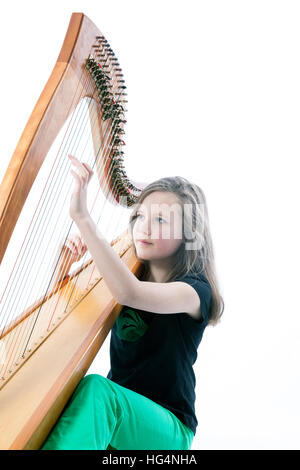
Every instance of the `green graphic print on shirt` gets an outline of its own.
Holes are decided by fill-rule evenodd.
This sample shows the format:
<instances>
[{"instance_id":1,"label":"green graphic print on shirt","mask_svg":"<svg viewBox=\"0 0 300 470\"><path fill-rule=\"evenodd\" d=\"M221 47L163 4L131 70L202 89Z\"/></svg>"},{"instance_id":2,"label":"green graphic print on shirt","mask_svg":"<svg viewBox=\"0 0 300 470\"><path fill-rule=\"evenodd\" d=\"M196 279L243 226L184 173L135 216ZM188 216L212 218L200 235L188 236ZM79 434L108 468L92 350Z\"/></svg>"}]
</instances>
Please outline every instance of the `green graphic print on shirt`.
<instances>
[{"instance_id":1,"label":"green graphic print on shirt","mask_svg":"<svg viewBox=\"0 0 300 470\"><path fill-rule=\"evenodd\" d=\"M148 324L142 320L138 313L131 309L127 307L123 307L123 308L118 317L116 321L117 334L120 339L130 341L132 342L137 340L144 335L148 328Z\"/></svg>"}]
</instances>

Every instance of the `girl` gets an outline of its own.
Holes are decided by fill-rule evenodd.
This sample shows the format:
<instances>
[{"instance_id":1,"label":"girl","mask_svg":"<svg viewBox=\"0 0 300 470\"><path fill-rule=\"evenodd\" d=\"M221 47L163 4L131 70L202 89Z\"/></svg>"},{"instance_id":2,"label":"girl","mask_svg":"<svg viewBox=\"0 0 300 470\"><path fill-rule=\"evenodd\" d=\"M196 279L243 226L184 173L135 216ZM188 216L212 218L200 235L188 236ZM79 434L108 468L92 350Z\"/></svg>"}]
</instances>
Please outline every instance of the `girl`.
<instances>
[{"instance_id":1,"label":"girl","mask_svg":"<svg viewBox=\"0 0 300 470\"><path fill-rule=\"evenodd\" d=\"M197 352L205 327L219 322L224 309L224 303L218 287L205 196L198 186L179 176L162 178L146 186L142 191L129 219L130 234L136 257L143 265L142 275L137 279L98 230L87 210L87 187L93 172L89 166L70 155L71 160L79 172L71 171L75 179L75 188L71 198L70 215L77 225L84 241L79 237L69 240L69 247L74 249L76 260L88 249L113 296L123 307L111 331L110 354L111 368L106 378L97 374L86 375L79 383L55 426L41 449L116 449L120 450L177 449L190 449L198 424L195 412L195 378L193 367L197 357Z\"/></svg>"}]
</instances>

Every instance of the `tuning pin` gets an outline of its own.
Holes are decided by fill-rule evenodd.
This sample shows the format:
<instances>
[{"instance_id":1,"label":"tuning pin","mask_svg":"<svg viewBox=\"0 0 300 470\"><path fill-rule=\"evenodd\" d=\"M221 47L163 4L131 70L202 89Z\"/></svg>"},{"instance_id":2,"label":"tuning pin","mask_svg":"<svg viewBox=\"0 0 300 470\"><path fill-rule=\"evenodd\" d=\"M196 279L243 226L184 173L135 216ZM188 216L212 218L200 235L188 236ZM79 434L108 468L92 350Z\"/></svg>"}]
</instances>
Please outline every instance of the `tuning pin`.
<instances>
[{"instance_id":1,"label":"tuning pin","mask_svg":"<svg viewBox=\"0 0 300 470\"><path fill-rule=\"evenodd\" d=\"M118 138L116 139L115 140L115 144L120 145L126 145L124 141Z\"/></svg>"}]
</instances>

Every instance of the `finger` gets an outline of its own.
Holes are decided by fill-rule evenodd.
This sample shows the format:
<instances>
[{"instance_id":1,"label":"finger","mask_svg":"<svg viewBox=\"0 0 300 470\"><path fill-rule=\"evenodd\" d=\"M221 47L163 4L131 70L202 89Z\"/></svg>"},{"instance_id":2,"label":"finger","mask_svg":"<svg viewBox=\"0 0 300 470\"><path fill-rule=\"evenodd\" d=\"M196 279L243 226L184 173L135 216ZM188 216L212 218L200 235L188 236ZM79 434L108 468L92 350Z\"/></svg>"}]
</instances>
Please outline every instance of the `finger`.
<instances>
[{"instance_id":1,"label":"finger","mask_svg":"<svg viewBox=\"0 0 300 470\"><path fill-rule=\"evenodd\" d=\"M92 169L87 163L83 162L82 164L86 167L90 174L93 174L94 172Z\"/></svg>"},{"instance_id":2,"label":"finger","mask_svg":"<svg viewBox=\"0 0 300 470\"><path fill-rule=\"evenodd\" d=\"M66 243L67 248L74 254L76 255L78 254L78 250L76 245L74 241L73 240L69 238Z\"/></svg>"},{"instance_id":3,"label":"finger","mask_svg":"<svg viewBox=\"0 0 300 470\"><path fill-rule=\"evenodd\" d=\"M94 172L90 167L88 168L87 169L89 173L88 177L88 181L91 181L89 180L93 177L94 173ZM85 164L84 162L83 165L87 166L86 162Z\"/></svg>"},{"instance_id":4,"label":"finger","mask_svg":"<svg viewBox=\"0 0 300 470\"><path fill-rule=\"evenodd\" d=\"M80 170L85 170L82 172L80 171L80 173L83 177L84 178L84 182L86 182L90 180L94 173L94 172L91 167L87 163L83 162L82 163L75 157L70 154L69 155L69 156L72 161L78 168Z\"/></svg>"},{"instance_id":5,"label":"finger","mask_svg":"<svg viewBox=\"0 0 300 470\"><path fill-rule=\"evenodd\" d=\"M78 251L81 252L83 250L84 244L82 238L78 235L75 236L76 239Z\"/></svg>"},{"instance_id":6,"label":"finger","mask_svg":"<svg viewBox=\"0 0 300 470\"><path fill-rule=\"evenodd\" d=\"M81 246L82 250L86 250L87 248L87 247L86 243L82 240L82 242Z\"/></svg>"},{"instance_id":7,"label":"finger","mask_svg":"<svg viewBox=\"0 0 300 470\"><path fill-rule=\"evenodd\" d=\"M76 235L74 236L75 242L74 242L75 244L79 255L84 255L87 250L87 246L84 241L82 237L80 235Z\"/></svg>"},{"instance_id":8,"label":"finger","mask_svg":"<svg viewBox=\"0 0 300 470\"><path fill-rule=\"evenodd\" d=\"M79 174L75 171L71 169L70 172L75 178L76 182L75 180L75 190L77 190L81 188L82 181L81 176L82 175L77 175Z\"/></svg>"},{"instance_id":9,"label":"finger","mask_svg":"<svg viewBox=\"0 0 300 470\"><path fill-rule=\"evenodd\" d=\"M70 170L73 175L77 175L77 179L80 184L86 184L86 183L89 179L89 175L86 171L86 169L84 173L80 168L78 168L76 167L78 171L78 172L74 170Z\"/></svg>"},{"instance_id":10,"label":"finger","mask_svg":"<svg viewBox=\"0 0 300 470\"><path fill-rule=\"evenodd\" d=\"M71 157L72 162L79 170L83 177L87 177L89 176L89 172L87 168L75 157L69 154L69 157Z\"/></svg>"}]
</instances>

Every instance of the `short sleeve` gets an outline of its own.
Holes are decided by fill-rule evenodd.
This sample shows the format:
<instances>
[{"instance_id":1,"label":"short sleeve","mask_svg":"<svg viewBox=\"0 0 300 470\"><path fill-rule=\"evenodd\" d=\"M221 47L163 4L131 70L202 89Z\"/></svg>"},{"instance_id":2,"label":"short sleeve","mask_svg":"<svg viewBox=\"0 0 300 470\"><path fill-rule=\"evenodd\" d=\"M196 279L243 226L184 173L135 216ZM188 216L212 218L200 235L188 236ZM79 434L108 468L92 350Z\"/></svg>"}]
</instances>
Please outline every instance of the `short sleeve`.
<instances>
[{"instance_id":1,"label":"short sleeve","mask_svg":"<svg viewBox=\"0 0 300 470\"><path fill-rule=\"evenodd\" d=\"M200 323L204 322L208 324L209 316L209 311L211 306L211 302L212 294L211 287L208 281L203 275L199 276L186 276L176 280L178 281L185 282L192 286L196 291L199 296L200 300L201 310L201 315L200 319L194 319L191 317L195 322Z\"/></svg>"}]
</instances>

